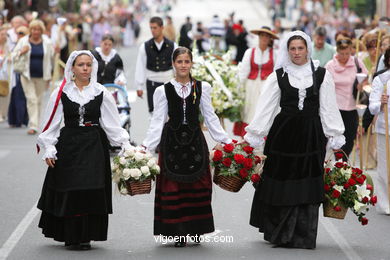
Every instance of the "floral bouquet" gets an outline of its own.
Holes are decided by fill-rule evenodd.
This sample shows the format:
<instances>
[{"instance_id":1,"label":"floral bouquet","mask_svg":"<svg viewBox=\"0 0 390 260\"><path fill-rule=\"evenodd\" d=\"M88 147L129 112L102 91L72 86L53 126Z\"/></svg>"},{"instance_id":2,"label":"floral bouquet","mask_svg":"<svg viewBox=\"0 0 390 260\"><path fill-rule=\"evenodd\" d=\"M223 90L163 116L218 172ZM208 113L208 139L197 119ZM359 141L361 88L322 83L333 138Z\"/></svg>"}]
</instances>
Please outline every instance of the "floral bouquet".
<instances>
[{"instance_id":1,"label":"floral bouquet","mask_svg":"<svg viewBox=\"0 0 390 260\"><path fill-rule=\"evenodd\" d=\"M230 50L221 56L216 55L211 51L207 52L201 57L195 50L194 55L194 64L192 70L192 74L195 79L208 82L212 85L212 90L211 97L213 106L217 115L221 118L227 118L233 122L241 121L241 112L245 97L245 89L240 87L240 82L238 76L238 67L232 63L232 53Z\"/></svg>"},{"instance_id":2,"label":"floral bouquet","mask_svg":"<svg viewBox=\"0 0 390 260\"><path fill-rule=\"evenodd\" d=\"M325 161L325 167L324 186L325 192L324 217L330 217L344 219L345 215L349 207L358 218L362 225L367 225L368 220L365 215L369 209L368 206L373 205L377 202L377 198L373 193L373 184L369 175L363 173L361 169L352 167L347 163L342 161L343 153L336 153L337 163L336 161L333 165L331 161Z\"/></svg>"},{"instance_id":3,"label":"floral bouquet","mask_svg":"<svg viewBox=\"0 0 390 260\"><path fill-rule=\"evenodd\" d=\"M213 150L210 155L211 164L214 168L214 183L215 183L222 188L228 191L234 192L238 192L244 184L248 181L255 183L259 182L266 156L259 157L259 156L253 154L254 148L244 143L238 143L234 139L232 144L227 144L223 146L223 151L217 150Z\"/></svg>"},{"instance_id":4,"label":"floral bouquet","mask_svg":"<svg viewBox=\"0 0 390 260\"><path fill-rule=\"evenodd\" d=\"M151 180L155 178L155 174L156 175L160 173L160 168L151 154L138 151L134 147L134 149L127 150L120 156L116 156L113 158L112 171L112 179L117 185L119 192L123 195L128 195L145 194L150 193L151 189Z\"/></svg>"}]
</instances>

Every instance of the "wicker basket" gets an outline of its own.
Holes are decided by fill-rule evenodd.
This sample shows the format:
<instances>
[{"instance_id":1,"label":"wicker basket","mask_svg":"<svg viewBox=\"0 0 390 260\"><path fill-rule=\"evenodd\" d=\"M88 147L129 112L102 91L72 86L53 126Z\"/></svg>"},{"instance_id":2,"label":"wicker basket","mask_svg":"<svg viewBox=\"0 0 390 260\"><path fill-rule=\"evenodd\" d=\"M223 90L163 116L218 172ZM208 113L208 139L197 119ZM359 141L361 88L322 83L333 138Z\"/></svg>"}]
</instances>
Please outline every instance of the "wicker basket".
<instances>
[{"instance_id":1,"label":"wicker basket","mask_svg":"<svg viewBox=\"0 0 390 260\"><path fill-rule=\"evenodd\" d=\"M126 181L126 186L128 191L128 195L132 196L140 194L149 194L151 191L151 178L148 178L142 181L136 181L132 180Z\"/></svg>"},{"instance_id":2,"label":"wicker basket","mask_svg":"<svg viewBox=\"0 0 390 260\"><path fill-rule=\"evenodd\" d=\"M327 201L325 201L323 205L323 209L324 217L327 217L339 219L344 219L347 213L348 209L348 208L341 204L342 205L338 205L341 207L341 211L336 211L334 210L332 205Z\"/></svg>"},{"instance_id":3,"label":"wicker basket","mask_svg":"<svg viewBox=\"0 0 390 260\"><path fill-rule=\"evenodd\" d=\"M214 173L214 175L213 182L223 189L232 192L238 192L243 186L246 182L243 180L235 176L225 176L219 175L217 169Z\"/></svg>"}]
</instances>

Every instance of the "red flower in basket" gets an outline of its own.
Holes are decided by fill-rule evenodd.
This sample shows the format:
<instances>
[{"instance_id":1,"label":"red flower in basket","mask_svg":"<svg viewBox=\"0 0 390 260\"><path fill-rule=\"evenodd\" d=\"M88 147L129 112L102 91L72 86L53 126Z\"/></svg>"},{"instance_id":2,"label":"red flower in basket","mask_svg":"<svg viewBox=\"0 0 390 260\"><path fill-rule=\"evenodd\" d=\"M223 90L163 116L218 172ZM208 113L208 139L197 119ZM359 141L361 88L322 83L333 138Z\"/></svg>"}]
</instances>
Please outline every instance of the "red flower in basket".
<instances>
[{"instance_id":1,"label":"red flower in basket","mask_svg":"<svg viewBox=\"0 0 390 260\"><path fill-rule=\"evenodd\" d=\"M224 158L222 162L222 164L226 166L226 167L230 167L231 163L232 165L232 160L229 158Z\"/></svg>"},{"instance_id":2,"label":"red flower in basket","mask_svg":"<svg viewBox=\"0 0 390 260\"><path fill-rule=\"evenodd\" d=\"M222 151L218 150L217 149L214 153L214 155L212 159L213 161L218 162L216 161L221 161L223 157L223 155Z\"/></svg>"},{"instance_id":3,"label":"red flower in basket","mask_svg":"<svg viewBox=\"0 0 390 260\"><path fill-rule=\"evenodd\" d=\"M335 156L336 160L339 160L343 158L343 153L337 152L336 154L335 152Z\"/></svg>"},{"instance_id":4,"label":"red flower in basket","mask_svg":"<svg viewBox=\"0 0 390 260\"><path fill-rule=\"evenodd\" d=\"M230 153L233 152L234 148L234 145L232 144L227 144L224 146L224 150L226 153Z\"/></svg>"},{"instance_id":5,"label":"red flower in basket","mask_svg":"<svg viewBox=\"0 0 390 260\"><path fill-rule=\"evenodd\" d=\"M248 154L252 154L254 149L254 148L250 146L247 146L243 147L243 150Z\"/></svg>"},{"instance_id":6,"label":"red flower in basket","mask_svg":"<svg viewBox=\"0 0 390 260\"><path fill-rule=\"evenodd\" d=\"M241 169L239 172L239 173L241 177L241 178L246 179L247 178L249 174L247 170L245 169Z\"/></svg>"},{"instance_id":7,"label":"red flower in basket","mask_svg":"<svg viewBox=\"0 0 390 260\"><path fill-rule=\"evenodd\" d=\"M253 183L257 183L260 179L260 175L256 174L254 174L251 176L251 180Z\"/></svg>"},{"instance_id":8,"label":"red flower in basket","mask_svg":"<svg viewBox=\"0 0 390 260\"><path fill-rule=\"evenodd\" d=\"M241 154L235 154L234 157L235 162L238 164L243 164L245 161L245 156L244 156Z\"/></svg>"}]
</instances>

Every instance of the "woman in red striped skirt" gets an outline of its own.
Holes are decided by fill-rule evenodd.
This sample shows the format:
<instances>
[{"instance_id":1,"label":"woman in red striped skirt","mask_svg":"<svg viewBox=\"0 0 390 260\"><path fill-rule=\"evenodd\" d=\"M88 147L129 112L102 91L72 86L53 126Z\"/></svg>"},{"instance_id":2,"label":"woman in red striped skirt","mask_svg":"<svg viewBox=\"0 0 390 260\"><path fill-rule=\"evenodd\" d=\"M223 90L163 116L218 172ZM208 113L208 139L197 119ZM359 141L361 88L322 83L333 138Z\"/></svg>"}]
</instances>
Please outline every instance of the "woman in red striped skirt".
<instances>
[{"instance_id":1,"label":"woman in red striped skirt","mask_svg":"<svg viewBox=\"0 0 390 260\"><path fill-rule=\"evenodd\" d=\"M172 61L176 73L175 78L156 89L153 100L155 108L147 135L142 145L146 150L154 151L158 144L160 149L159 160L161 173L157 178L155 200L154 235L171 236L176 237L175 246L182 247L186 245L186 238L191 237L196 238L196 242L200 241L198 236L215 231L211 203L212 183L209 165L209 153L206 141L200 127L199 116L201 112L211 137L216 141L222 143L232 143L230 139L222 128L211 104L211 88L210 84L192 79L190 71L193 64L191 51L181 46L174 51Z\"/></svg>"}]
</instances>

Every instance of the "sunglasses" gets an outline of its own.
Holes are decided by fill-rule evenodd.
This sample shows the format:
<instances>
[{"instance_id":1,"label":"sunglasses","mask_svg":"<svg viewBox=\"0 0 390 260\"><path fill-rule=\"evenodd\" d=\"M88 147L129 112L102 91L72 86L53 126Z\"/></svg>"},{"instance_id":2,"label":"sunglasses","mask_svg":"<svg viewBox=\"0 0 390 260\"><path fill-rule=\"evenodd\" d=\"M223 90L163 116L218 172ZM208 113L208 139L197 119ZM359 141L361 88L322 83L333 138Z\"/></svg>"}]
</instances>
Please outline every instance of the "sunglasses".
<instances>
[{"instance_id":1,"label":"sunglasses","mask_svg":"<svg viewBox=\"0 0 390 260\"><path fill-rule=\"evenodd\" d=\"M342 40L338 40L336 43L337 45L352 44L352 41L348 39L344 39Z\"/></svg>"},{"instance_id":2,"label":"sunglasses","mask_svg":"<svg viewBox=\"0 0 390 260\"><path fill-rule=\"evenodd\" d=\"M16 34L21 35L25 35L25 33L23 32L19 32Z\"/></svg>"}]
</instances>

